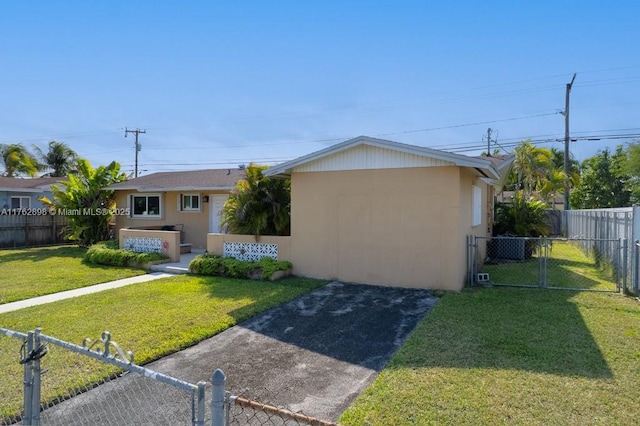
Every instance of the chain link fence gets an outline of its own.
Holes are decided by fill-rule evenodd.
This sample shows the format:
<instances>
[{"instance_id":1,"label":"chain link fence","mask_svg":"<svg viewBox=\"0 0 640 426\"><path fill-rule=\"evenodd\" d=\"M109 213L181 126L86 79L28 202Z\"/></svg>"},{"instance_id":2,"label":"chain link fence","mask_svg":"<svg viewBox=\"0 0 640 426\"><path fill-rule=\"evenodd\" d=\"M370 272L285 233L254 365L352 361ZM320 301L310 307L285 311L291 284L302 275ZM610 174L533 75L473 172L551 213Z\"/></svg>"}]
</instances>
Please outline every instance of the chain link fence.
<instances>
[{"instance_id":1,"label":"chain link fence","mask_svg":"<svg viewBox=\"0 0 640 426\"><path fill-rule=\"evenodd\" d=\"M81 346L41 334L38 329L27 334L0 328L0 364L2 368L2 380L0 384L0 401L1 425L7 425L19 422L28 425L59 425L80 424L121 425L125 424L152 425L205 425L205 383L191 384L137 365L133 363L133 354L123 352L106 331L97 341L85 340Z\"/></svg>"},{"instance_id":2,"label":"chain link fence","mask_svg":"<svg viewBox=\"0 0 640 426\"><path fill-rule=\"evenodd\" d=\"M0 425L9 425L20 421L22 417L23 397L23 373L24 367L20 364L21 356L21 349L26 341L26 334L18 333L14 335L6 335L0 332L0 375Z\"/></svg>"},{"instance_id":3,"label":"chain link fence","mask_svg":"<svg viewBox=\"0 0 640 426\"><path fill-rule=\"evenodd\" d=\"M571 239L555 238L497 237L491 238L469 237L469 284L482 284L520 286L559 289L589 290L619 292L627 285L627 270L628 264L626 240L620 239L593 239L577 238Z\"/></svg>"},{"instance_id":4,"label":"chain link fence","mask_svg":"<svg viewBox=\"0 0 640 426\"><path fill-rule=\"evenodd\" d=\"M29 425L196 425L228 426L233 425L273 425L336 426L334 422L323 420L284 408L232 394L226 391L226 377L220 369L212 376L209 394L204 381L194 384L133 364L133 354L124 352L112 339L108 331L95 341L85 339L81 346L41 334L39 329L26 333L0 328L0 363L2 378L0 382L0 425L24 424Z\"/></svg>"}]
</instances>

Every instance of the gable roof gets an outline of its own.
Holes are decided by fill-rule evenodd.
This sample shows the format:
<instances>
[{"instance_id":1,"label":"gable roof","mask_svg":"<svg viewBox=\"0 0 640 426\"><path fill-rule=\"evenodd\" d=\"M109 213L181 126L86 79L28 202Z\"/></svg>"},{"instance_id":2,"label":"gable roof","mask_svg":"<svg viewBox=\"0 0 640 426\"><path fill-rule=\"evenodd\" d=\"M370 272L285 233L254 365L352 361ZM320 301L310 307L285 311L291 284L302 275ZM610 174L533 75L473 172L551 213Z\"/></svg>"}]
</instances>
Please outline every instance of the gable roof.
<instances>
[{"instance_id":1,"label":"gable roof","mask_svg":"<svg viewBox=\"0 0 640 426\"><path fill-rule=\"evenodd\" d=\"M245 178L245 171L238 168L228 169L212 169L172 172L158 172L110 185L103 189L116 190L135 190L140 192L161 191L224 190L230 190L234 188L238 180Z\"/></svg>"},{"instance_id":2,"label":"gable roof","mask_svg":"<svg viewBox=\"0 0 640 426\"><path fill-rule=\"evenodd\" d=\"M26 192L37 193L50 190L50 185L61 183L67 179L63 177L29 178L10 177L0 176L0 191L17 192Z\"/></svg>"},{"instance_id":3,"label":"gable roof","mask_svg":"<svg viewBox=\"0 0 640 426\"><path fill-rule=\"evenodd\" d=\"M497 192L501 192L505 185L515 160L515 154L501 154L503 155L483 156L477 158L483 158L489 160L496 168L500 174L500 178L496 180L492 183L495 188Z\"/></svg>"},{"instance_id":4,"label":"gable roof","mask_svg":"<svg viewBox=\"0 0 640 426\"><path fill-rule=\"evenodd\" d=\"M364 136L360 136L343 142L270 168L265 171L265 176L289 176L296 168L360 146L369 146L411 155L423 159L432 159L440 162L444 164L474 169L482 176L492 179L500 179L500 173L492 162L484 158L471 157L428 148Z\"/></svg>"}]
</instances>

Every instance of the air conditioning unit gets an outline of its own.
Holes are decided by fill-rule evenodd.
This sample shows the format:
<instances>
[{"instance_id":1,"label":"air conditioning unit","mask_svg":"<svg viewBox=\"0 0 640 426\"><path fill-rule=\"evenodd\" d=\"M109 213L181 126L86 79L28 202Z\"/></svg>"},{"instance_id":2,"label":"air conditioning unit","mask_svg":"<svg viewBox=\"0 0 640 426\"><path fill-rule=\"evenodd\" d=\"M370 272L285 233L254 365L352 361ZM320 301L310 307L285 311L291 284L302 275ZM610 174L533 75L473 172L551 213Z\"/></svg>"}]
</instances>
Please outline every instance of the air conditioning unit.
<instances>
[{"instance_id":1,"label":"air conditioning unit","mask_svg":"<svg viewBox=\"0 0 640 426\"><path fill-rule=\"evenodd\" d=\"M476 282L480 283L481 282L489 282L489 274L487 273L477 273L476 276Z\"/></svg>"}]
</instances>

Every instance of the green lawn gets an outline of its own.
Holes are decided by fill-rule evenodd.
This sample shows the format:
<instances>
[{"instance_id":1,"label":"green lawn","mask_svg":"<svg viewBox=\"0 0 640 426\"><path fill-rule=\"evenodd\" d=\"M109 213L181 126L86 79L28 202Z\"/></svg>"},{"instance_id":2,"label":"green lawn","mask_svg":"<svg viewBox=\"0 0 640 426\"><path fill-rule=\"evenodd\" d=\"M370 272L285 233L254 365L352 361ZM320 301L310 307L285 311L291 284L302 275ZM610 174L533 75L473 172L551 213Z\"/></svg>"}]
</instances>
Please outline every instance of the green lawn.
<instances>
[{"instance_id":1,"label":"green lawn","mask_svg":"<svg viewBox=\"0 0 640 426\"><path fill-rule=\"evenodd\" d=\"M110 330L113 339L125 350L133 350L136 363L143 364L192 345L256 314L326 284L326 281L292 277L272 282L183 275L111 290L0 315L0 327L26 332L40 326L45 334L81 345L83 338L98 339L103 331ZM65 393L64 386L79 387L97 379L108 372L103 368L93 369L97 362L51 346L50 352L42 361L44 368L49 370L43 378L43 394L48 400ZM21 405L22 367L17 363L20 340L0 335L0 369L2 376L0 383L0 418L18 412Z\"/></svg>"},{"instance_id":2,"label":"green lawn","mask_svg":"<svg viewBox=\"0 0 640 426\"><path fill-rule=\"evenodd\" d=\"M0 250L0 262L1 266L0 281L0 304L26 299L33 297L74 289L96 284L144 274L144 270L132 268L89 265L82 263L86 249L75 246L55 246L51 247L34 248L11 250Z\"/></svg>"},{"instance_id":3,"label":"green lawn","mask_svg":"<svg viewBox=\"0 0 640 426\"><path fill-rule=\"evenodd\" d=\"M549 425L636 425L640 416L640 303L634 299L611 293L558 291L518 288L484 288L464 291L458 294L446 294L416 329L405 344L375 381L342 416L341 423L345 425Z\"/></svg>"},{"instance_id":4,"label":"green lawn","mask_svg":"<svg viewBox=\"0 0 640 426\"><path fill-rule=\"evenodd\" d=\"M595 258L587 256L574 243L554 239L547 252L547 274L546 278L548 287L615 291L616 287L611 269L606 265L598 266ZM489 273L491 283L498 284L538 286L540 279L540 262L539 253L536 252L532 258L522 262L506 261L496 264L485 264L481 271Z\"/></svg>"}]
</instances>

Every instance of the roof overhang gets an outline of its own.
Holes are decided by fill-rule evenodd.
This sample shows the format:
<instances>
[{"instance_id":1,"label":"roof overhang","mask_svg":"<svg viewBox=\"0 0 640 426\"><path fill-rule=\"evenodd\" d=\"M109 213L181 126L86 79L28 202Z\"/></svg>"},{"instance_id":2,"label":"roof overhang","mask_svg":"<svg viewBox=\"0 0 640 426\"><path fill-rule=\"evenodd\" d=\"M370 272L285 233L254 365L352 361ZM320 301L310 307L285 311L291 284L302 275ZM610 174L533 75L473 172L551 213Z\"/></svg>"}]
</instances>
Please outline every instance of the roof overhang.
<instances>
[{"instance_id":1,"label":"roof overhang","mask_svg":"<svg viewBox=\"0 0 640 426\"><path fill-rule=\"evenodd\" d=\"M500 175L495 166L488 160L470 157L463 155L451 153L434 149L363 136L360 136L346 141L312 153L267 169L264 173L265 176L276 177L288 177L293 173L295 168L302 165L352 148L361 145L367 145L419 156L431 158L448 162L458 166L473 169L482 176L492 179L499 179Z\"/></svg>"},{"instance_id":2,"label":"roof overhang","mask_svg":"<svg viewBox=\"0 0 640 426\"><path fill-rule=\"evenodd\" d=\"M236 187L234 186L212 186L208 187L188 186L173 186L169 187L163 186L133 185L127 186L118 185L117 189L110 186L102 188L102 190L128 191L149 192L190 191L194 192L211 191L230 191Z\"/></svg>"}]
</instances>

